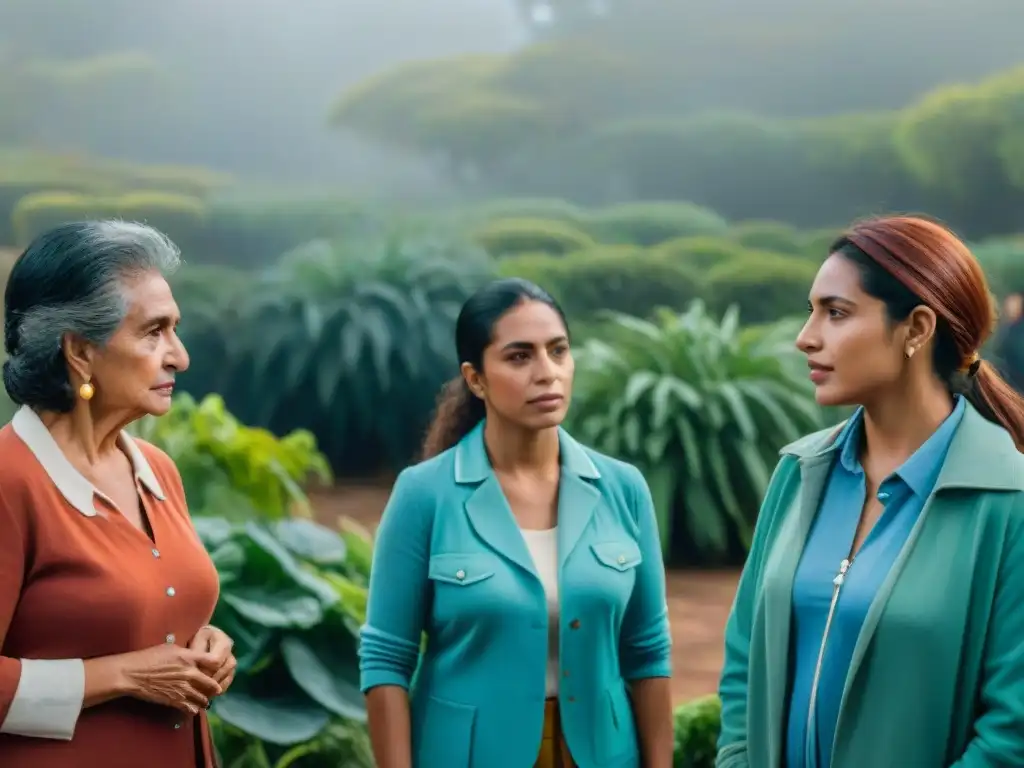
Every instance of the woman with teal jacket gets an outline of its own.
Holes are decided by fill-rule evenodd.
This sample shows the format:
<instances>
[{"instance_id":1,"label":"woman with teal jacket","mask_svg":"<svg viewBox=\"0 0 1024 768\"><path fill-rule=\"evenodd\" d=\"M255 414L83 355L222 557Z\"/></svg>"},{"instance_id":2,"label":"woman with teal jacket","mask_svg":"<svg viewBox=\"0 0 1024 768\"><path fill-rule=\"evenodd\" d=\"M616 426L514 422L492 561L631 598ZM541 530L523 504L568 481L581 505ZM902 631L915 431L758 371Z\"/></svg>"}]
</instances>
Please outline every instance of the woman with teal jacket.
<instances>
[{"instance_id":1,"label":"woman with teal jacket","mask_svg":"<svg viewBox=\"0 0 1024 768\"><path fill-rule=\"evenodd\" d=\"M808 320L798 338L821 405L860 405L846 424L809 436L785 448L761 508L752 547L726 629L725 662L721 680L722 728L716 765L720 768L1007 768L1024 766L1024 456L1024 403L977 354L993 329L995 313L982 270L967 248L943 226L916 217L886 217L855 224L832 248L811 289Z\"/></svg>"},{"instance_id":2,"label":"woman with teal jacket","mask_svg":"<svg viewBox=\"0 0 1024 768\"><path fill-rule=\"evenodd\" d=\"M534 284L512 278L487 285L465 303L456 323L456 347L463 374L446 388L425 444L427 460L400 473L378 530L371 573L367 620L361 631L361 686L367 697L371 738L380 768L671 768L673 748L670 638L660 544L649 489L637 469L582 446L560 427L571 397L574 367L565 317L552 298Z\"/></svg>"}]
</instances>

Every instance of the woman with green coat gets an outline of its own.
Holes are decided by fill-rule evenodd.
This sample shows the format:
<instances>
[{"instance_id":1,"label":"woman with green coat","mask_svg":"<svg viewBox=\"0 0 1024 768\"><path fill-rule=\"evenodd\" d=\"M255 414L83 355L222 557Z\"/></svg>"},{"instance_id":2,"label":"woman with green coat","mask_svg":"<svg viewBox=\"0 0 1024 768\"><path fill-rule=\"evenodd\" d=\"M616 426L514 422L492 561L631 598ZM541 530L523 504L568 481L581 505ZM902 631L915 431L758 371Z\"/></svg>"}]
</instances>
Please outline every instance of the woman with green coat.
<instances>
[{"instance_id":1,"label":"woman with green coat","mask_svg":"<svg viewBox=\"0 0 1024 768\"><path fill-rule=\"evenodd\" d=\"M806 355L819 404L860 406L846 424L808 436L785 448L761 508L754 539L726 629L718 768L996 768L1024 766L1024 455L1024 402L977 353L995 325L995 313L982 270L967 248L945 227L916 217L886 217L858 223L834 244L811 289L808 320L796 343Z\"/></svg>"}]
</instances>

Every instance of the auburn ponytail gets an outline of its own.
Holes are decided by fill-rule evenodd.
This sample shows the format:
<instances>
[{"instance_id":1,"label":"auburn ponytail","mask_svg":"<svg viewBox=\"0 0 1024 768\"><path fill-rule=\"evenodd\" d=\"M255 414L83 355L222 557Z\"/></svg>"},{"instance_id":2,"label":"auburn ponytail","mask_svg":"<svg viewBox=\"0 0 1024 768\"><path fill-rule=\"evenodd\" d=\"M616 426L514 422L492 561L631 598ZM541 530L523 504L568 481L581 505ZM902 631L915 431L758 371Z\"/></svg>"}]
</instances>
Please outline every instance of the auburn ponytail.
<instances>
[{"instance_id":1,"label":"auburn ponytail","mask_svg":"<svg viewBox=\"0 0 1024 768\"><path fill-rule=\"evenodd\" d=\"M973 384L965 388L964 395L985 418L1004 427L1012 437L1019 451L1024 452L1024 399L1000 375L994 366L982 360L976 374L970 380Z\"/></svg>"},{"instance_id":2,"label":"auburn ponytail","mask_svg":"<svg viewBox=\"0 0 1024 768\"><path fill-rule=\"evenodd\" d=\"M422 460L434 457L454 446L485 418L485 406L482 400L476 397L469 389L461 375L446 383L439 396L434 417L427 431L422 448L421 455Z\"/></svg>"}]
</instances>

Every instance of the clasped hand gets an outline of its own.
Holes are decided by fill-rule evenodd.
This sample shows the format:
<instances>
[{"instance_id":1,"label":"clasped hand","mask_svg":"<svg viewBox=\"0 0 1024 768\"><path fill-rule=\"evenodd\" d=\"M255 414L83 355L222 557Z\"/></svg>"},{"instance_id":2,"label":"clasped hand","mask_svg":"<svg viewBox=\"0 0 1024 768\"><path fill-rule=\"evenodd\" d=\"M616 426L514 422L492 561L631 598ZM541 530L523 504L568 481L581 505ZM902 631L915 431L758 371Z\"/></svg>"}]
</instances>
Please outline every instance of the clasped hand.
<instances>
[{"instance_id":1,"label":"clasped hand","mask_svg":"<svg viewBox=\"0 0 1024 768\"><path fill-rule=\"evenodd\" d=\"M213 627L203 627L186 647L168 644L154 647L132 654L131 662L123 670L130 695L145 701L175 708L193 715L208 707L211 699L222 694L233 680L238 663L232 653L232 641L224 632Z\"/></svg>"}]
</instances>

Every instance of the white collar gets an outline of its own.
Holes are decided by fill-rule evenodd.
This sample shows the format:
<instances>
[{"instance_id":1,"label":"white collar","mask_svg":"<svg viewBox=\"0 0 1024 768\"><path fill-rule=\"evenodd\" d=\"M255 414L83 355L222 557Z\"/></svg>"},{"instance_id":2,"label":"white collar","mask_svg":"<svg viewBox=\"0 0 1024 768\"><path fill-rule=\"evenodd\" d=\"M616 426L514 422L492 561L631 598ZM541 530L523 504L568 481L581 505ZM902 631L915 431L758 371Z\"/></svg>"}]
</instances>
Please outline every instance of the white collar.
<instances>
[{"instance_id":1,"label":"white collar","mask_svg":"<svg viewBox=\"0 0 1024 768\"><path fill-rule=\"evenodd\" d=\"M14 431L34 455L53 483L70 504L87 517L97 516L93 497L97 496L114 506L108 497L100 491L70 463L39 416L30 407L22 406L16 413L11 423ZM162 501L165 497L153 470L136 443L126 432L122 432L117 440L131 462L136 478L153 496Z\"/></svg>"}]
</instances>

